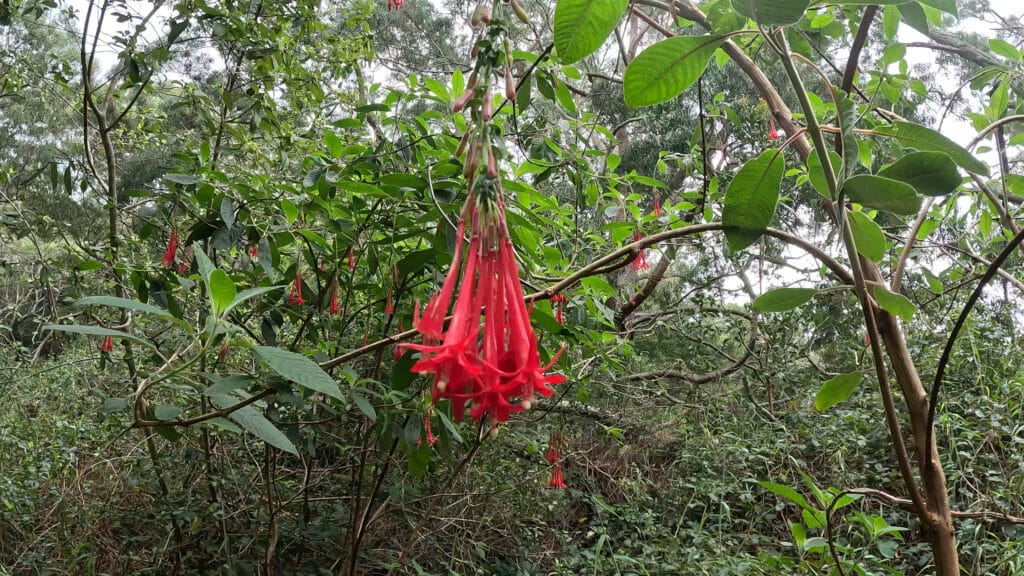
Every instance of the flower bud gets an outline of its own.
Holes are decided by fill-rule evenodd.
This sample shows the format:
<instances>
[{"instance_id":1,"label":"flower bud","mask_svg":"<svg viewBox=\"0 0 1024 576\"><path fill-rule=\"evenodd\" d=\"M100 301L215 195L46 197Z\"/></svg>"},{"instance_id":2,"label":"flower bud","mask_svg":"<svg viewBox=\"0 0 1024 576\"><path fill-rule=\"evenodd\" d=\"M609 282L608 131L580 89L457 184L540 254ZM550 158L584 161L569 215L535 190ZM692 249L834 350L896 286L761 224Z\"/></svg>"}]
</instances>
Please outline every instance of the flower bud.
<instances>
[{"instance_id":1,"label":"flower bud","mask_svg":"<svg viewBox=\"0 0 1024 576\"><path fill-rule=\"evenodd\" d=\"M530 24L529 16L520 4L515 0L509 0L513 11L519 20L526 25Z\"/></svg>"}]
</instances>

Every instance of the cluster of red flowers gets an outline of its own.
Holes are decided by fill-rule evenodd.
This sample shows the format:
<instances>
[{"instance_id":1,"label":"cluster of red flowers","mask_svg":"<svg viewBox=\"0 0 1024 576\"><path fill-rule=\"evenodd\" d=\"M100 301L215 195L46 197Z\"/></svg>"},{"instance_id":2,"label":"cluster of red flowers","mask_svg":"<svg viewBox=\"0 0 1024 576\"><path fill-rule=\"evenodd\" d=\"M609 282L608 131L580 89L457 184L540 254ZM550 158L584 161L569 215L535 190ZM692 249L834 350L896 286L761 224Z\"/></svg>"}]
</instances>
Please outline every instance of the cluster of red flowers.
<instances>
[{"instance_id":1,"label":"cluster of red flowers","mask_svg":"<svg viewBox=\"0 0 1024 576\"><path fill-rule=\"evenodd\" d=\"M296 271L296 273L288 300L288 304L303 305L305 302L302 296L302 287L303 281L301 272Z\"/></svg>"},{"instance_id":2,"label":"cluster of red flowers","mask_svg":"<svg viewBox=\"0 0 1024 576\"><path fill-rule=\"evenodd\" d=\"M455 251L452 265L439 293L432 297L422 314L418 302L414 314L414 327L423 337L423 343L402 345L421 354L411 371L433 375L431 401L450 400L454 419L461 421L468 405L471 418L477 422L486 416L493 423L506 422L512 413L530 409L537 395L548 397L553 394L552 386L565 381L565 376L545 374L557 360L560 352L545 366L540 362L536 335L533 331L521 284L513 246L506 222L502 183L497 159L487 126L494 112L488 79L495 76L505 81L506 97L516 91L508 64L512 59L511 49L507 42L504 66L496 59L485 58L481 47L486 41L487 30L480 28L471 55L480 59L469 77L466 91L452 103L455 113L470 107L477 125L467 128L455 155L464 156L463 173L468 185L468 194L457 226ZM489 10L480 2L471 19L473 27L482 27L491 21ZM471 234L468 251L463 247L467 224ZM446 327L445 322L449 309L454 310Z\"/></svg>"},{"instance_id":3,"label":"cluster of red flowers","mask_svg":"<svg viewBox=\"0 0 1024 576\"><path fill-rule=\"evenodd\" d=\"M561 440L560 436L552 433L549 437L548 447L545 456L548 462L553 468L551 480L549 482L549 487L563 489L567 487L564 481L564 476L561 463L561 457L559 453L559 444Z\"/></svg>"},{"instance_id":4,"label":"cluster of red flowers","mask_svg":"<svg viewBox=\"0 0 1024 576\"><path fill-rule=\"evenodd\" d=\"M564 307L567 300L566 296L561 293L557 293L552 295L549 300L555 311L555 319L560 324L564 324Z\"/></svg>"}]
</instances>

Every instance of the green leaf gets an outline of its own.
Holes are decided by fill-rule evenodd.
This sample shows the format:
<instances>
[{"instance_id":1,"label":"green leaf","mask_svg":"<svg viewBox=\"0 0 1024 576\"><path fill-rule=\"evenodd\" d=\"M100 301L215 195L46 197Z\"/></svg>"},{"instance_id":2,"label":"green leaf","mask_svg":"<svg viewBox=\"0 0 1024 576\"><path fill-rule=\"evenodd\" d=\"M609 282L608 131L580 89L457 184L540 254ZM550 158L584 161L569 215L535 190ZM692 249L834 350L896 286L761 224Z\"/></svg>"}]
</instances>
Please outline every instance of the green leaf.
<instances>
[{"instance_id":1,"label":"green leaf","mask_svg":"<svg viewBox=\"0 0 1024 576\"><path fill-rule=\"evenodd\" d=\"M910 2L905 4L899 5L897 7L900 13L902 21L906 23L913 28L924 35L928 35L929 29L927 17L921 5L916 2Z\"/></svg>"},{"instance_id":2,"label":"green leaf","mask_svg":"<svg viewBox=\"0 0 1024 576\"><path fill-rule=\"evenodd\" d=\"M182 174L173 173L163 174L163 178L168 181L183 185L191 185L198 184L202 180L193 176Z\"/></svg>"},{"instance_id":3,"label":"green leaf","mask_svg":"<svg viewBox=\"0 0 1024 576\"><path fill-rule=\"evenodd\" d=\"M557 55L560 61L565 64L575 63L598 49L612 32L628 5L628 0L559 0L556 5L553 18L553 27L554 43Z\"/></svg>"},{"instance_id":4,"label":"green leaf","mask_svg":"<svg viewBox=\"0 0 1024 576\"><path fill-rule=\"evenodd\" d=\"M891 126L874 128L876 132L896 138L906 147L924 151L944 152L958 165L968 171L985 176L990 174L988 166L976 158L968 151L937 131L918 124L901 121L897 121Z\"/></svg>"},{"instance_id":5,"label":"green leaf","mask_svg":"<svg viewBox=\"0 0 1024 576\"><path fill-rule=\"evenodd\" d=\"M44 330L48 330L89 335L96 336L110 336L114 338L127 340L147 347L154 348L153 344L148 341L124 332L95 326L81 325L58 325L50 324L43 327Z\"/></svg>"},{"instance_id":6,"label":"green leaf","mask_svg":"<svg viewBox=\"0 0 1024 576\"><path fill-rule=\"evenodd\" d=\"M288 380L307 388L322 393L340 400L345 400L332 377L322 370L316 363L302 355L276 347L256 346L252 349L256 356L276 372Z\"/></svg>"},{"instance_id":7,"label":"green leaf","mask_svg":"<svg viewBox=\"0 0 1024 576\"><path fill-rule=\"evenodd\" d=\"M284 433L251 405L237 409L227 416L238 423L243 428L268 444L291 454L298 455L297 449ZM244 399L232 395L221 393L208 394L213 404L222 410L234 405Z\"/></svg>"},{"instance_id":8,"label":"green leaf","mask_svg":"<svg viewBox=\"0 0 1024 576\"><path fill-rule=\"evenodd\" d=\"M918 0L921 4L932 7L938 10L945 12L954 16L954 17L958 17L958 12L956 0Z\"/></svg>"},{"instance_id":9,"label":"green leaf","mask_svg":"<svg viewBox=\"0 0 1024 576\"><path fill-rule=\"evenodd\" d=\"M813 149L807 159L807 168L809 181L819 194L828 199L831 199L831 192L828 186L824 171L823 165L817 151ZM842 159L835 151L829 151L830 161L832 165L834 174L839 174L842 168Z\"/></svg>"},{"instance_id":10,"label":"green leaf","mask_svg":"<svg viewBox=\"0 0 1024 576\"><path fill-rule=\"evenodd\" d=\"M210 277L212 273L216 268L210 260L201 246L199 242L193 243L193 251L194 257L201 275L205 282L209 284Z\"/></svg>"},{"instance_id":11,"label":"green leaf","mask_svg":"<svg viewBox=\"0 0 1024 576\"><path fill-rule=\"evenodd\" d=\"M887 247L884 233L879 225L864 213L857 211L849 214L848 222L856 245L857 251L865 257L875 262L879 262L884 257Z\"/></svg>"},{"instance_id":12,"label":"green leaf","mask_svg":"<svg viewBox=\"0 0 1024 576\"><path fill-rule=\"evenodd\" d=\"M921 205L921 199L916 193L913 187L905 183L875 175L858 175L850 178L844 183L843 192L849 200L859 203L865 206L903 215L912 215L917 213Z\"/></svg>"},{"instance_id":13,"label":"green leaf","mask_svg":"<svg viewBox=\"0 0 1024 576\"><path fill-rule=\"evenodd\" d=\"M881 285L875 285L873 291L874 296L879 305L886 311L899 317L906 322L911 321L916 310L916 306L907 298L901 294L891 292L885 287Z\"/></svg>"},{"instance_id":14,"label":"green leaf","mask_svg":"<svg viewBox=\"0 0 1024 576\"><path fill-rule=\"evenodd\" d=\"M824 411L847 399L857 387L862 379L862 374L858 372L846 374L841 374L823 383L816 395L815 400L815 409L818 411Z\"/></svg>"},{"instance_id":15,"label":"green leaf","mask_svg":"<svg viewBox=\"0 0 1024 576\"><path fill-rule=\"evenodd\" d=\"M759 485L773 493L786 499L804 509L812 509L810 505L803 496L788 486L768 481L756 481Z\"/></svg>"},{"instance_id":16,"label":"green leaf","mask_svg":"<svg viewBox=\"0 0 1024 576\"><path fill-rule=\"evenodd\" d=\"M257 296L284 288L281 286L268 286L264 287L257 287L244 290L236 295L232 301L227 305L223 311L223 314L227 314L236 307L244 302Z\"/></svg>"},{"instance_id":17,"label":"green leaf","mask_svg":"<svg viewBox=\"0 0 1024 576\"><path fill-rule=\"evenodd\" d=\"M930 196L941 196L953 193L962 182L962 178L950 156L943 152L921 151L907 154L891 165L880 171L877 175L910 184L919 194Z\"/></svg>"},{"instance_id":18,"label":"green leaf","mask_svg":"<svg viewBox=\"0 0 1024 576\"><path fill-rule=\"evenodd\" d=\"M817 294L817 290L809 288L780 288L766 293L756 298L752 304L755 309L762 312L784 312L795 308L809 301L813 296Z\"/></svg>"},{"instance_id":19,"label":"green leaf","mask_svg":"<svg viewBox=\"0 0 1024 576\"><path fill-rule=\"evenodd\" d=\"M154 409L154 415L157 420L168 421L177 419L181 413L181 409L177 406L166 404L158 404Z\"/></svg>"},{"instance_id":20,"label":"green leaf","mask_svg":"<svg viewBox=\"0 0 1024 576\"><path fill-rule=\"evenodd\" d=\"M1014 45L999 38L988 39L989 49L996 54L1005 58L1012 60L1016 60L1020 59L1020 53Z\"/></svg>"},{"instance_id":21,"label":"green leaf","mask_svg":"<svg viewBox=\"0 0 1024 576\"><path fill-rule=\"evenodd\" d=\"M107 306L129 310L142 313L153 314L169 320L180 321L172 315L170 311L150 304L129 299L110 296L90 296L79 299L73 304L77 307L94 306Z\"/></svg>"},{"instance_id":22,"label":"green leaf","mask_svg":"<svg viewBox=\"0 0 1024 576\"><path fill-rule=\"evenodd\" d=\"M233 282L223 270L217 269L210 274L209 284L210 296L213 309L215 314L221 314L232 302L236 296L236 290Z\"/></svg>"},{"instance_id":23,"label":"green leaf","mask_svg":"<svg viewBox=\"0 0 1024 576\"><path fill-rule=\"evenodd\" d=\"M750 160L743 165L730 183L726 192L722 215L722 222L730 251L734 253L746 248L758 239L771 222L777 202L784 170L784 159L777 149L768 149L755 159Z\"/></svg>"},{"instance_id":24,"label":"green leaf","mask_svg":"<svg viewBox=\"0 0 1024 576\"><path fill-rule=\"evenodd\" d=\"M331 157L338 158L342 155L343 145L339 137L331 131L326 131L324 135L324 143Z\"/></svg>"},{"instance_id":25,"label":"green leaf","mask_svg":"<svg viewBox=\"0 0 1024 576\"><path fill-rule=\"evenodd\" d=\"M352 398L359 411L371 421L376 421L377 416L373 405L363 396L352 391Z\"/></svg>"},{"instance_id":26,"label":"green leaf","mask_svg":"<svg viewBox=\"0 0 1024 576\"><path fill-rule=\"evenodd\" d=\"M640 54L627 66L624 77L624 97L627 104L632 107L650 106L668 101L681 93L698 80L706 68L711 57L722 42L724 37L719 35L708 36L680 36L666 39L649 47Z\"/></svg>"},{"instance_id":27,"label":"green leaf","mask_svg":"<svg viewBox=\"0 0 1024 576\"><path fill-rule=\"evenodd\" d=\"M802 17L810 5L810 0L732 0L732 5L735 11L763 26L783 26L797 23Z\"/></svg>"}]
</instances>

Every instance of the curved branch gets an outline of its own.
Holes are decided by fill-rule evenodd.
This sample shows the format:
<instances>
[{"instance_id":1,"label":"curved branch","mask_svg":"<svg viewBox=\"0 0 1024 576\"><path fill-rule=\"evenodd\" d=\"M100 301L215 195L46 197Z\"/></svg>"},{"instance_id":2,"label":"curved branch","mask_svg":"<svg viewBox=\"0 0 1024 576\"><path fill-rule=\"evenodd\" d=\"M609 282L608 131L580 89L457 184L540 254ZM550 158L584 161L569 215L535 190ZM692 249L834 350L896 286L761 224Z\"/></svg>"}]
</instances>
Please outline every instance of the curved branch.
<instances>
[{"instance_id":1,"label":"curved branch","mask_svg":"<svg viewBox=\"0 0 1024 576\"><path fill-rule=\"evenodd\" d=\"M1014 524L1024 524L1024 518L1011 515L999 512L983 511L973 512L952 510L951 515L956 518L977 519L992 522L1002 522ZM876 498L885 502L907 510L913 510L913 504L910 500L896 496L880 490L869 488L854 488L843 491L846 493L859 495Z\"/></svg>"},{"instance_id":2,"label":"curved branch","mask_svg":"<svg viewBox=\"0 0 1024 576\"><path fill-rule=\"evenodd\" d=\"M728 366L703 374L696 374L675 370L658 370L629 375L619 381L627 382L647 380L668 379L682 380L694 384L701 384L718 380L735 372L742 368L753 354L754 345L758 334L758 324L755 317L743 311L728 309L713 309L700 308L701 311L708 311L721 312L741 317L748 321L750 327L744 345L744 354Z\"/></svg>"},{"instance_id":3,"label":"curved branch","mask_svg":"<svg viewBox=\"0 0 1024 576\"><path fill-rule=\"evenodd\" d=\"M926 446L930 446L934 433L934 421L937 403L946 367L950 358L954 344L968 316L980 297L983 290L1009 256L1024 239L1024 231L1017 233L990 265L969 299L954 325L938 363L935 377L929 398L928 413L926 421ZM937 463L931 459L926 459L925 466L930 467Z\"/></svg>"},{"instance_id":4,"label":"curved branch","mask_svg":"<svg viewBox=\"0 0 1024 576\"><path fill-rule=\"evenodd\" d=\"M690 235L723 230L722 223L705 223L661 232L648 236L605 255L563 279L542 290L526 296L528 302L548 299L555 294L563 291L576 284L582 279L596 274L617 262L624 264L634 258L639 251L660 243ZM800 248L818 260L845 284L853 284L853 278L849 271L820 248L802 238L781 230L768 228L763 235L773 237ZM418 330L413 329L397 333L347 352L320 364L323 369L331 369L342 363L384 347L411 339L418 334Z\"/></svg>"},{"instance_id":5,"label":"curved branch","mask_svg":"<svg viewBox=\"0 0 1024 576\"><path fill-rule=\"evenodd\" d=\"M878 5L870 5L865 10L849 53L841 84L841 89L849 93L853 86L854 76L858 67L859 56L867 38L873 20L878 10Z\"/></svg>"}]
</instances>

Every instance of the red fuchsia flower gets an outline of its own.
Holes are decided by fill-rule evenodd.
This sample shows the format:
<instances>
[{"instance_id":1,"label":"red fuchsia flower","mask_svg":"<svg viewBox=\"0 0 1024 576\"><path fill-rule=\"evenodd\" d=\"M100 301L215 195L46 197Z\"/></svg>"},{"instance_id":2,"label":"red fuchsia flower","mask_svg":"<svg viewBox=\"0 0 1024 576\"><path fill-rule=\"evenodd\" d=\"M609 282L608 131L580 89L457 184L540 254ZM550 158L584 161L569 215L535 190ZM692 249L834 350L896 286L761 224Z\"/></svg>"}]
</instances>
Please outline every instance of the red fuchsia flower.
<instances>
[{"instance_id":1,"label":"red fuchsia flower","mask_svg":"<svg viewBox=\"0 0 1024 576\"><path fill-rule=\"evenodd\" d=\"M771 140L777 140L780 136L776 128L773 117L769 116L770 123L768 137Z\"/></svg>"},{"instance_id":2,"label":"red fuchsia flower","mask_svg":"<svg viewBox=\"0 0 1024 576\"><path fill-rule=\"evenodd\" d=\"M640 249L631 264L634 269L638 271L649 268L649 264L646 258L646 249ZM643 239L643 235L639 229L637 229L634 238L635 242Z\"/></svg>"},{"instance_id":3,"label":"red fuchsia flower","mask_svg":"<svg viewBox=\"0 0 1024 576\"><path fill-rule=\"evenodd\" d=\"M403 346L397 344L394 348L394 359L396 362L400 360L404 352ZM399 334L405 331L403 323L399 320L398 332Z\"/></svg>"},{"instance_id":4,"label":"red fuchsia flower","mask_svg":"<svg viewBox=\"0 0 1024 576\"><path fill-rule=\"evenodd\" d=\"M356 259L354 251L354 246L351 246L347 258L347 263L349 271L353 271L356 266Z\"/></svg>"},{"instance_id":5,"label":"red fuchsia flower","mask_svg":"<svg viewBox=\"0 0 1024 576\"><path fill-rule=\"evenodd\" d=\"M477 421L486 416L497 422L506 422L512 413L529 409L536 394L547 397L553 394L552 386L566 380L562 375L545 375L559 355L544 367L540 365L536 336L532 328L505 219L500 181L483 175L470 183L470 193L458 225L457 238L462 238L469 215L472 233L468 252L462 264L462 242L457 243L453 263L440 292L431 299L421 317L418 303L414 313L414 326L424 336L422 345L409 344L404 346L420 352L420 358L412 368L413 372L433 374L432 402L449 399L456 420L461 421L468 403L472 420ZM444 323L453 294L456 298L452 317L446 329ZM456 282L461 289L454 295Z\"/></svg>"},{"instance_id":6,"label":"red fuchsia flower","mask_svg":"<svg viewBox=\"0 0 1024 576\"><path fill-rule=\"evenodd\" d=\"M170 236L163 259L163 264L164 268L170 268L176 256L178 241L179 240L177 232L172 230Z\"/></svg>"},{"instance_id":7,"label":"red fuchsia flower","mask_svg":"<svg viewBox=\"0 0 1024 576\"><path fill-rule=\"evenodd\" d=\"M566 489L567 485L565 484L564 479L563 472L561 464L555 463L551 480L549 482L549 487L559 489Z\"/></svg>"},{"instance_id":8,"label":"red fuchsia flower","mask_svg":"<svg viewBox=\"0 0 1024 576\"><path fill-rule=\"evenodd\" d=\"M429 413L423 416L423 421L426 434L426 438L428 445L433 445L437 442L437 438L434 435L432 431L431 418Z\"/></svg>"},{"instance_id":9,"label":"red fuchsia flower","mask_svg":"<svg viewBox=\"0 0 1024 576\"><path fill-rule=\"evenodd\" d=\"M113 351L113 341L112 336L108 335L103 338L98 348L102 352L109 353Z\"/></svg>"},{"instance_id":10,"label":"red fuchsia flower","mask_svg":"<svg viewBox=\"0 0 1024 576\"><path fill-rule=\"evenodd\" d=\"M394 286L393 284L389 287L386 299L385 308L385 314L391 316L389 315L394 315L395 310L393 300Z\"/></svg>"},{"instance_id":11,"label":"red fuchsia flower","mask_svg":"<svg viewBox=\"0 0 1024 576\"><path fill-rule=\"evenodd\" d=\"M331 315L338 315L340 312L338 292L339 292L339 283L337 275L335 275L332 280L332 289L330 301L328 309Z\"/></svg>"},{"instance_id":12,"label":"red fuchsia flower","mask_svg":"<svg viewBox=\"0 0 1024 576\"><path fill-rule=\"evenodd\" d=\"M549 300L555 310L555 319L560 324L564 324L564 306L567 299L562 293L553 294Z\"/></svg>"},{"instance_id":13,"label":"red fuchsia flower","mask_svg":"<svg viewBox=\"0 0 1024 576\"><path fill-rule=\"evenodd\" d=\"M659 196L655 196L654 200L653 213L654 217L660 217L662 214L662 209Z\"/></svg>"},{"instance_id":14,"label":"red fuchsia flower","mask_svg":"<svg viewBox=\"0 0 1024 576\"><path fill-rule=\"evenodd\" d=\"M288 304L304 305L304 300L302 297L302 273L297 271L294 279L292 288L289 297Z\"/></svg>"},{"instance_id":15,"label":"red fuchsia flower","mask_svg":"<svg viewBox=\"0 0 1024 576\"><path fill-rule=\"evenodd\" d=\"M258 258L258 246L256 245L252 245L248 247L248 252L251 258L256 259Z\"/></svg>"},{"instance_id":16,"label":"red fuchsia flower","mask_svg":"<svg viewBox=\"0 0 1024 576\"><path fill-rule=\"evenodd\" d=\"M394 10L398 10L404 4L404 0L387 0L387 8L389 11Z\"/></svg>"},{"instance_id":17,"label":"red fuchsia flower","mask_svg":"<svg viewBox=\"0 0 1024 576\"><path fill-rule=\"evenodd\" d=\"M547 449L545 455L545 457L549 464L555 465L560 460L558 448L559 438L557 434L550 434Z\"/></svg>"}]
</instances>

